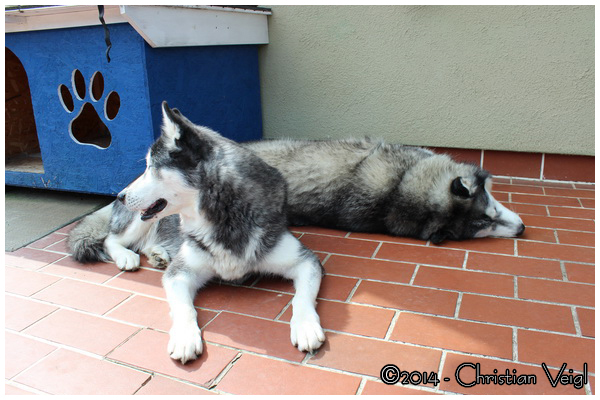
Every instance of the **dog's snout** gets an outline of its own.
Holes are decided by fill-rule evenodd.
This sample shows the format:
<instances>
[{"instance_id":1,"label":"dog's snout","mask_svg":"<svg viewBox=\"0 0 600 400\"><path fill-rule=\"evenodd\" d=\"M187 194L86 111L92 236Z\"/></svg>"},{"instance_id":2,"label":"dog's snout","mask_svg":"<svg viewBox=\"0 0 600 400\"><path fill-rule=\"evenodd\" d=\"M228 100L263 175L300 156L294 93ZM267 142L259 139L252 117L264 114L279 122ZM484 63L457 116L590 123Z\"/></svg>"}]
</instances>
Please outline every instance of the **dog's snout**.
<instances>
[{"instance_id":1,"label":"dog's snout","mask_svg":"<svg viewBox=\"0 0 600 400\"><path fill-rule=\"evenodd\" d=\"M516 236L522 236L525 230L525 226L522 222L521 224L518 231L517 230Z\"/></svg>"},{"instance_id":2,"label":"dog's snout","mask_svg":"<svg viewBox=\"0 0 600 400\"><path fill-rule=\"evenodd\" d=\"M123 191L118 194L117 199L119 201L123 204L125 204L126 193Z\"/></svg>"}]
</instances>

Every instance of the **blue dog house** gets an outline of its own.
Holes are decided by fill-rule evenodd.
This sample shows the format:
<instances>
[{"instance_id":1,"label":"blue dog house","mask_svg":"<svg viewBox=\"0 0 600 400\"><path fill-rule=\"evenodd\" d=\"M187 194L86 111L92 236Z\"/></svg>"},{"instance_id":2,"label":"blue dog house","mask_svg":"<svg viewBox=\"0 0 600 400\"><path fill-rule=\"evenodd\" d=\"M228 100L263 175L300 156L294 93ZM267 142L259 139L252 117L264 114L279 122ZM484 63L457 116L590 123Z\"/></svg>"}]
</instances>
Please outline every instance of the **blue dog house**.
<instances>
[{"instance_id":1,"label":"blue dog house","mask_svg":"<svg viewBox=\"0 0 600 400\"><path fill-rule=\"evenodd\" d=\"M158 6L106 6L105 17L112 45L108 63L104 28L99 24L97 6L62 6L6 11L6 147L5 184L10 185L115 195L144 171L147 149L159 135L162 117L160 103L165 100L195 123L207 126L236 141L256 140L262 137L262 123L258 63L258 45L268 43L267 9L199 6L166 7Z\"/></svg>"}]
</instances>

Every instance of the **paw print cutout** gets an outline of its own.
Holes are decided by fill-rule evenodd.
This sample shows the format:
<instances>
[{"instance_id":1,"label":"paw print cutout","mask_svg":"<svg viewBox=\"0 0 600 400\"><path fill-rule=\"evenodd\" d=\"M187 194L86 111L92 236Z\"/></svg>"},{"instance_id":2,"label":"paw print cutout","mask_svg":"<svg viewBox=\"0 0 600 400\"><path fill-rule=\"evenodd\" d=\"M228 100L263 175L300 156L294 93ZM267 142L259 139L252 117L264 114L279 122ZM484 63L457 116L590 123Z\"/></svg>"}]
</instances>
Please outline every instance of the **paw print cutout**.
<instances>
[{"instance_id":1,"label":"paw print cutout","mask_svg":"<svg viewBox=\"0 0 600 400\"><path fill-rule=\"evenodd\" d=\"M112 141L112 137L110 132L103 120L110 121L116 118L120 108L120 97L116 91L111 91L103 100L104 88L104 79L101 73L97 71L93 74L86 90L86 83L83 74L76 68L72 74L72 78L71 82L72 92L66 85L61 84L58 89L58 97L65 111L71 114L75 112L76 108L75 100L83 103L78 109L77 113L71 121L69 125L69 132L72 139L77 143L83 145L91 145L101 149L105 149L109 147ZM99 115L92 103L97 103L103 101L103 117ZM86 101L88 94L91 102Z\"/></svg>"}]
</instances>

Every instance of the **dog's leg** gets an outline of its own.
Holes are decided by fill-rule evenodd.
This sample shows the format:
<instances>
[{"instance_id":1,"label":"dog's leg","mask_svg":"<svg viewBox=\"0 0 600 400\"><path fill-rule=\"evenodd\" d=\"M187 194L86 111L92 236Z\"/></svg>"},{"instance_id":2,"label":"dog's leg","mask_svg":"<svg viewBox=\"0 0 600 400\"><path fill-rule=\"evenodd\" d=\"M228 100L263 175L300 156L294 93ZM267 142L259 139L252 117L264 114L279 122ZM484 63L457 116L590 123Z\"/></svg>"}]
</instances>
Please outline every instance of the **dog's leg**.
<instances>
[{"instance_id":1,"label":"dog's leg","mask_svg":"<svg viewBox=\"0 0 600 400\"><path fill-rule=\"evenodd\" d=\"M123 244L123 236L119 234L110 233L104 241L104 246L108 254L115 263L121 270L128 271L133 271L138 269L140 265L140 258L138 254L126 248Z\"/></svg>"},{"instance_id":2,"label":"dog's leg","mask_svg":"<svg viewBox=\"0 0 600 400\"><path fill-rule=\"evenodd\" d=\"M172 359L180 360L184 365L187 361L195 359L201 354L203 349L200 329L197 320L197 313L193 303L197 290L212 278L213 274L209 269L200 267L204 258L200 251L196 251L184 243L181 250L169 266L163 277L163 285L170 308L172 321L172 327L170 331L170 339L168 345L168 351Z\"/></svg>"},{"instance_id":3,"label":"dog's leg","mask_svg":"<svg viewBox=\"0 0 600 400\"><path fill-rule=\"evenodd\" d=\"M325 340L325 335L320 324L320 319L316 311L316 300L320 285L323 269L317 256L305 247L290 233L286 232L266 260L265 268L270 272L278 274L293 281L295 289L295 295L292 301L293 313L290 325L291 331L291 343L301 351L311 352L319 348Z\"/></svg>"}]
</instances>

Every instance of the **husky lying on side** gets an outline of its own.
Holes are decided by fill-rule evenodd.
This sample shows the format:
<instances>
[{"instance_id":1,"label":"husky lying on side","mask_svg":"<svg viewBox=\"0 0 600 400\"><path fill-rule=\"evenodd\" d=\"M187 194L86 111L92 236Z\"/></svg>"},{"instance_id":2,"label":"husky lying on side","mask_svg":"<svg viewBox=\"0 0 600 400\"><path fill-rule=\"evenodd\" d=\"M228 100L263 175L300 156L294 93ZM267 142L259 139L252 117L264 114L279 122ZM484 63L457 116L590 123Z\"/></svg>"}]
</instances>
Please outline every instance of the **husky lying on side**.
<instances>
[{"instance_id":1,"label":"husky lying on side","mask_svg":"<svg viewBox=\"0 0 600 400\"><path fill-rule=\"evenodd\" d=\"M109 256L123 269L139 268L139 257L127 247L139 250L155 259L157 264L170 263L162 279L173 321L168 348L171 357L184 363L202 353L201 335L193 302L197 290L214 277L235 281L252 272L276 274L293 280L296 293L292 301L291 342L301 351L312 351L320 347L325 338L315 306L323 270L318 258L286 230L286 183L279 172L265 163L248 150L204 127L194 125L178 112L163 104L163 128L161 137L153 144L146 158L147 166L145 172L118 195L117 201L83 220L71 233L70 244L75 258L82 261L106 260Z\"/></svg>"},{"instance_id":2,"label":"husky lying on side","mask_svg":"<svg viewBox=\"0 0 600 400\"><path fill-rule=\"evenodd\" d=\"M276 140L247 143L245 146L282 173L288 184L288 217L290 225L315 225L352 231L374 232L413 237L437 243L447 239L458 240L491 236L510 237L522 235L525 227L519 216L502 205L491 195L492 180L490 173L473 165L455 162L445 155L439 155L422 148L363 140L313 141Z\"/></svg>"}]
</instances>

